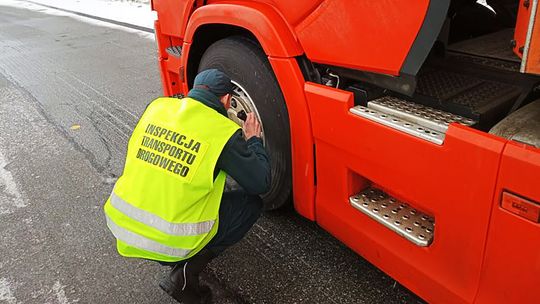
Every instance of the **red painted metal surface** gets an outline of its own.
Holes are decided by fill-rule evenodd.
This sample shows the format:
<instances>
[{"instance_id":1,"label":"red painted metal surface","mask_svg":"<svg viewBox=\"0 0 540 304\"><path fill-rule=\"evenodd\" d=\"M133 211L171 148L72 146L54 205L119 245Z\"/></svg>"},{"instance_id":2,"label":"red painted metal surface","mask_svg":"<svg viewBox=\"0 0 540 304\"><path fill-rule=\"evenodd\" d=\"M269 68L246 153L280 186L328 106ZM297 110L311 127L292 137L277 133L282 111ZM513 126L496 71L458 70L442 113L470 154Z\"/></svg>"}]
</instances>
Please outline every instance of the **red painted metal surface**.
<instances>
[{"instance_id":1,"label":"red painted metal surface","mask_svg":"<svg viewBox=\"0 0 540 304\"><path fill-rule=\"evenodd\" d=\"M313 10L317 8L325 0L295 0L292 3L291 0L257 0L260 2L264 2L269 4L277 8L277 9L283 16L286 19L287 23L294 27L310 14ZM290 4L294 3L294 5Z\"/></svg>"},{"instance_id":2,"label":"red painted metal surface","mask_svg":"<svg viewBox=\"0 0 540 304\"><path fill-rule=\"evenodd\" d=\"M293 196L295 208L298 213L311 220L315 220L315 189L314 180L315 164L313 152L313 141L310 116L304 93L304 82L303 77L295 60L291 59L274 58L270 57L269 60L285 98L290 120L292 164L293 180Z\"/></svg>"},{"instance_id":3,"label":"red painted metal surface","mask_svg":"<svg viewBox=\"0 0 540 304\"><path fill-rule=\"evenodd\" d=\"M520 0L516 25L514 35L514 39L516 43L513 49L514 53L525 60L522 71L527 73L540 75L540 5L534 6L533 1L527 0ZM526 45L529 32L530 30L530 39L528 49ZM527 55L524 59L524 52L526 49ZM534 16L534 20L530 20L532 16Z\"/></svg>"},{"instance_id":4,"label":"red painted metal surface","mask_svg":"<svg viewBox=\"0 0 540 304\"><path fill-rule=\"evenodd\" d=\"M495 197L493 203L493 210L490 225L486 252L480 287L476 303L539 303L537 289L540 283L540 225L501 208L502 192L507 191L518 195L533 201L540 202L540 150L510 141L504 150Z\"/></svg>"},{"instance_id":5,"label":"red painted metal surface","mask_svg":"<svg viewBox=\"0 0 540 304\"><path fill-rule=\"evenodd\" d=\"M493 197L500 160L505 141L472 129L455 125L450 126L443 146L439 146L351 114L348 110L354 105L351 93L309 83L306 86L306 95L311 113L316 147L317 173L316 219L319 224L378 267L382 269L429 302L471 303L476 293L479 279ZM426 248L418 247L351 207L348 201L349 196L359 191L369 183L384 189L390 194L435 217L435 236L432 245Z\"/></svg>"},{"instance_id":6,"label":"red painted metal surface","mask_svg":"<svg viewBox=\"0 0 540 304\"><path fill-rule=\"evenodd\" d=\"M180 93L179 88L180 77L180 73L182 69L178 59L173 57L169 57L169 55L165 50L170 44L170 37L162 33L161 29L161 25L160 21L155 21L154 27L155 29L155 37L158 50L158 61L164 96L171 96Z\"/></svg>"},{"instance_id":7,"label":"red painted metal surface","mask_svg":"<svg viewBox=\"0 0 540 304\"><path fill-rule=\"evenodd\" d=\"M430 0L406 1L399 0L379 1L333 0L326 0L294 29L308 58L315 62L376 72L397 75L414 41L423 22Z\"/></svg>"},{"instance_id":8,"label":"red painted metal surface","mask_svg":"<svg viewBox=\"0 0 540 304\"><path fill-rule=\"evenodd\" d=\"M502 193L501 204L501 208L519 216L535 223L540 223L540 204L529 200L520 196L505 191Z\"/></svg>"},{"instance_id":9,"label":"red painted metal surface","mask_svg":"<svg viewBox=\"0 0 540 304\"><path fill-rule=\"evenodd\" d=\"M193 36L197 28L205 24L220 23L246 27L258 38L267 54L277 56L269 58L287 103L291 125L291 142L293 158L293 182L295 207L299 213L309 219L314 220L314 197L315 193L314 174L313 144L309 114L303 92L303 78L295 60L290 58L284 59L278 58L297 55L301 53L296 41L281 17L267 5L259 3L244 3L236 1L237 4L213 4L197 9L190 19L182 47L184 56L179 60L165 53L164 47L160 46L160 62L165 95L180 93L186 94L188 90L187 82L183 81L186 77L183 67L187 66L189 52ZM155 31L159 41L167 42L161 28Z\"/></svg>"},{"instance_id":10,"label":"red painted metal surface","mask_svg":"<svg viewBox=\"0 0 540 304\"><path fill-rule=\"evenodd\" d=\"M163 34L182 38L186 24L193 10L195 0L152 0L152 7L158 14L158 19L161 23L161 30Z\"/></svg>"},{"instance_id":11,"label":"red painted metal surface","mask_svg":"<svg viewBox=\"0 0 540 304\"><path fill-rule=\"evenodd\" d=\"M531 29L531 40L529 46L527 58L527 62L525 64L525 73L529 73L533 74L540 75L540 2L536 8L536 12L535 16L534 25Z\"/></svg>"},{"instance_id":12,"label":"red painted metal surface","mask_svg":"<svg viewBox=\"0 0 540 304\"><path fill-rule=\"evenodd\" d=\"M296 210L305 217L314 220L357 252L423 298L434 303L534 303L536 299L532 291L540 282L540 225L501 208L502 192L506 191L534 202L540 202L540 151L458 125L450 126L443 146L438 146L351 114L348 110L354 105L350 93L310 83L306 85L294 57L303 53L315 61L392 74L397 74L424 18L429 0L409 1L300 0L295 6L284 0L238 1L208 1L208 5L192 11L193 1L169 0L153 0L159 19L156 26L160 68L165 94L187 93L185 68L196 29L206 24L228 24L242 27L253 33L265 50L285 98L290 118L293 171L293 191ZM417 247L351 207L348 202L349 196L373 185L435 217L434 243L426 248ZM163 50L171 44L183 46L183 56L179 59L172 58ZM540 58L539 47L533 48L534 58ZM313 183L317 171L317 187ZM315 168L314 145L317 163Z\"/></svg>"},{"instance_id":13,"label":"red painted metal surface","mask_svg":"<svg viewBox=\"0 0 540 304\"><path fill-rule=\"evenodd\" d=\"M165 58L165 54L166 54L164 45L167 43L164 40L164 36L161 32L160 22L156 20L154 23L155 35L156 42L157 46L158 59L158 63L162 84L163 92L164 96L169 96L169 89L167 85L168 81L167 76L165 71L166 67L164 62Z\"/></svg>"},{"instance_id":14,"label":"red painted metal surface","mask_svg":"<svg viewBox=\"0 0 540 304\"><path fill-rule=\"evenodd\" d=\"M517 19L514 34L514 40L517 42L513 48L515 54L522 58L523 54L522 52L526 41L529 23L531 12L530 6L528 7L524 6L523 3L525 1L531 1L529 0L520 0L518 11Z\"/></svg>"},{"instance_id":15,"label":"red painted metal surface","mask_svg":"<svg viewBox=\"0 0 540 304\"><path fill-rule=\"evenodd\" d=\"M189 58L189 57L186 55L190 53L191 45L191 43L185 42L184 41L182 48L182 55L183 53L182 60L182 66L187 66ZM188 83L184 80L187 79L187 70L185 69L181 72L183 72L182 81L180 89L182 94L187 95L187 94L189 90Z\"/></svg>"},{"instance_id":16,"label":"red painted metal surface","mask_svg":"<svg viewBox=\"0 0 540 304\"><path fill-rule=\"evenodd\" d=\"M185 41L192 42L195 31L201 26L207 24L227 24L237 26L249 30L258 40L267 55L275 57L291 57L301 55L303 52L301 47L293 33L281 15L271 6L267 4L250 1L228 1L227 3L213 4L198 8L189 19L185 35Z\"/></svg>"}]
</instances>

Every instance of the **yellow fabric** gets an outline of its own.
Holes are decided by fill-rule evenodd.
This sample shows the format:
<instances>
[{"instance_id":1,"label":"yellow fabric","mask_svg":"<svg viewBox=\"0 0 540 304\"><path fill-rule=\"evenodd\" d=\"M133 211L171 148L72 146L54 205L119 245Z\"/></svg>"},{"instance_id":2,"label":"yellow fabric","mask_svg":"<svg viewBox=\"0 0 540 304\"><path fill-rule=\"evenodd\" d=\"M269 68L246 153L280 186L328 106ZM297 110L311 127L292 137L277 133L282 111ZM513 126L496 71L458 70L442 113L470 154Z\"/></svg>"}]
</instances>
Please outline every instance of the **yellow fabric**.
<instances>
[{"instance_id":1,"label":"yellow fabric","mask_svg":"<svg viewBox=\"0 0 540 304\"><path fill-rule=\"evenodd\" d=\"M105 212L108 218L121 228L152 241L169 247L190 250L187 256L171 256L146 250L123 240L118 240L117 249L122 256L135 257L173 262L191 257L204 247L217 232L219 207L226 177L222 170L214 182L213 178L214 168L225 144L239 126L216 111L192 99L159 98L151 103L139 121L129 141L124 173L118 180L113 191L119 197L141 211L155 215L170 223L198 223L215 220L210 232L199 235L170 235L153 227L151 223L142 223L112 207L109 197L105 205Z\"/></svg>"}]
</instances>

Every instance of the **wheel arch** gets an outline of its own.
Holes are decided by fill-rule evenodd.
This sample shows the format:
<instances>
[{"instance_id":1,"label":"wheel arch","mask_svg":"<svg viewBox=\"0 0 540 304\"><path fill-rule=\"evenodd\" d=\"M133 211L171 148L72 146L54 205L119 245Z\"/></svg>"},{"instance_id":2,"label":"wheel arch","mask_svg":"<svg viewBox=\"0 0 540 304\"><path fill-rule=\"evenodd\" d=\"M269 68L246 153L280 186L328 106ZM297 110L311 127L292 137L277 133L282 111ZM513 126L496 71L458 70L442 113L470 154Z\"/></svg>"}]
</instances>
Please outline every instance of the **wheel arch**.
<instances>
[{"instance_id":1,"label":"wheel arch","mask_svg":"<svg viewBox=\"0 0 540 304\"><path fill-rule=\"evenodd\" d=\"M314 165L313 142L308 108L304 93L304 85L305 81L295 57L302 55L303 51L295 36L283 19L271 6L261 3L235 1L242 4L212 4L197 9L190 18L184 37L184 49L187 55L183 57L184 63L187 89L192 86L193 80L198 70L201 58L208 47L218 40L233 36L243 36L260 45L269 60L272 69L282 91L289 116L292 151L293 191L294 204L297 211L308 219L315 220L314 203L315 188L314 179ZM292 82L290 77L295 78Z\"/></svg>"},{"instance_id":2,"label":"wheel arch","mask_svg":"<svg viewBox=\"0 0 540 304\"><path fill-rule=\"evenodd\" d=\"M231 3L208 4L197 8L190 17L185 29L180 35L183 36L184 50L188 53L184 58L185 73L188 87L190 87L197 72L199 62L207 48L213 43L221 39L236 35L246 37L259 44L267 57L289 58L302 55L303 51L291 28L275 8L265 3L246 1L235 1Z\"/></svg>"},{"instance_id":3,"label":"wheel arch","mask_svg":"<svg viewBox=\"0 0 540 304\"><path fill-rule=\"evenodd\" d=\"M281 15L271 6L263 3L242 1L236 1L234 4L228 3L206 5L199 8L192 14L186 27L184 35L184 42L195 46L201 41L213 40L213 42L226 37L240 34L244 36L249 36L259 43L267 56L278 57L292 57L301 55L303 51L295 35ZM209 28L214 28L220 31L209 32Z\"/></svg>"},{"instance_id":4,"label":"wheel arch","mask_svg":"<svg viewBox=\"0 0 540 304\"><path fill-rule=\"evenodd\" d=\"M260 45L255 36L249 31L244 28L227 24L205 24L198 27L194 33L191 41L187 50L187 58L185 58L186 76L188 87L191 87L198 70L202 57L206 50L214 43L222 39L234 36L240 36L245 37Z\"/></svg>"}]
</instances>

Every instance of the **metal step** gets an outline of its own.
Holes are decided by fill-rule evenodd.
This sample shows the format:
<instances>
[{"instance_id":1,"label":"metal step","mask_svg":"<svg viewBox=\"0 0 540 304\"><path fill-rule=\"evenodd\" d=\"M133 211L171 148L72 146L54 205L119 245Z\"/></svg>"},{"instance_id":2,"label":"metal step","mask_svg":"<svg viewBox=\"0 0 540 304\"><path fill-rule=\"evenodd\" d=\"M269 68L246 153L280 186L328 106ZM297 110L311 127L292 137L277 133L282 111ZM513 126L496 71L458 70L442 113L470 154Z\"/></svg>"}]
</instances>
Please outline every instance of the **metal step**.
<instances>
[{"instance_id":1,"label":"metal step","mask_svg":"<svg viewBox=\"0 0 540 304\"><path fill-rule=\"evenodd\" d=\"M387 96L368 102L368 108L374 109L414 123L428 128L437 131L445 133L448 128L450 123L457 123L468 126L472 126L476 123L475 121L464 117L443 111L432 108L419 104L388 96Z\"/></svg>"},{"instance_id":2,"label":"metal step","mask_svg":"<svg viewBox=\"0 0 540 304\"><path fill-rule=\"evenodd\" d=\"M463 116L477 121L475 128L486 131L502 118L503 114L509 112L518 99L531 91L538 81L533 77L505 71L496 70L486 64L496 65L496 59L489 59L491 63L481 64L487 58L470 60L471 56L463 55L459 56L449 56L443 60L434 60L421 69L417 76L417 85L413 100L417 103L433 108Z\"/></svg>"},{"instance_id":3,"label":"metal step","mask_svg":"<svg viewBox=\"0 0 540 304\"><path fill-rule=\"evenodd\" d=\"M440 145L444 143L445 134L428 128L418 124L396 117L392 115L362 106L356 106L350 109L350 112L357 115L387 126L411 135L428 141Z\"/></svg>"},{"instance_id":4,"label":"metal step","mask_svg":"<svg viewBox=\"0 0 540 304\"><path fill-rule=\"evenodd\" d=\"M449 45L448 50L465 54L480 56L485 57L512 62L521 63L521 59L513 52L511 42L514 38L514 28L507 28L500 31L480 36Z\"/></svg>"},{"instance_id":5,"label":"metal step","mask_svg":"<svg viewBox=\"0 0 540 304\"><path fill-rule=\"evenodd\" d=\"M185 97L183 94L179 93L180 94L175 94L169 97L174 98L181 99Z\"/></svg>"},{"instance_id":6,"label":"metal step","mask_svg":"<svg viewBox=\"0 0 540 304\"><path fill-rule=\"evenodd\" d=\"M419 73L416 91L416 94L434 97L437 100L447 100L468 90L470 90L482 83L482 79L468 75L436 68L427 67Z\"/></svg>"},{"instance_id":7,"label":"metal step","mask_svg":"<svg viewBox=\"0 0 540 304\"><path fill-rule=\"evenodd\" d=\"M349 201L352 206L406 239L419 246L426 247L430 245L433 241L434 235L435 219L411 207L405 203L397 200L378 189L370 188L366 190L350 197Z\"/></svg>"},{"instance_id":8,"label":"metal step","mask_svg":"<svg viewBox=\"0 0 540 304\"><path fill-rule=\"evenodd\" d=\"M166 52L170 55L175 57L180 58L182 53L182 47L180 46L172 46L167 48L166 47Z\"/></svg>"}]
</instances>

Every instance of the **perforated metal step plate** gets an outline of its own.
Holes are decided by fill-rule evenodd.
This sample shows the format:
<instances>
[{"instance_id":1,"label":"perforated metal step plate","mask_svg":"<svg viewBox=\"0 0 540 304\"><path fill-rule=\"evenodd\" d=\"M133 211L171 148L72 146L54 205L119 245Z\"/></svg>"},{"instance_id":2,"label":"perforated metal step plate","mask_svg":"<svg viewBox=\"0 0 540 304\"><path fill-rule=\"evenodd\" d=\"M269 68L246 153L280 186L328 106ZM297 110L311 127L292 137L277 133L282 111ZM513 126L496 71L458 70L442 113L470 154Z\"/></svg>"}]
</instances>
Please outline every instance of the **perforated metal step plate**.
<instances>
[{"instance_id":1,"label":"perforated metal step plate","mask_svg":"<svg viewBox=\"0 0 540 304\"><path fill-rule=\"evenodd\" d=\"M498 72L491 68L471 62L463 61L451 56L446 60L433 63L433 66L427 65L417 75L417 87L413 98L415 102L432 108L460 115L477 121L475 128L485 131L494 125L500 118L501 113L509 112L512 107L522 94L529 92L535 83L534 79L527 78L528 76L510 72Z\"/></svg>"},{"instance_id":2,"label":"perforated metal step plate","mask_svg":"<svg viewBox=\"0 0 540 304\"><path fill-rule=\"evenodd\" d=\"M362 106L356 106L350 109L350 112L357 115L406 133L439 145L442 145L444 141L445 135L444 133L430 129L421 125L396 117L392 115Z\"/></svg>"},{"instance_id":3,"label":"perforated metal step plate","mask_svg":"<svg viewBox=\"0 0 540 304\"><path fill-rule=\"evenodd\" d=\"M368 216L416 245L423 247L427 247L433 242L435 225L435 219L411 207L405 203L397 200L379 189L371 188L352 196L349 199L351 206L360 211Z\"/></svg>"},{"instance_id":4,"label":"perforated metal step plate","mask_svg":"<svg viewBox=\"0 0 540 304\"><path fill-rule=\"evenodd\" d=\"M394 116L439 132L446 133L450 123L457 123L468 126L472 126L476 123L475 121L464 117L436 109L415 103L388 96L386 96L381 98L368 102L368 108L376 110L385 113L390 114Z\"/></svg>"},{"instance_id":5,"label":"perforated metal step plate","mask_svg":"<svg viewBox=\"0 0 540 304\"><path fill-rule=\"evenodd\" d=\"M182 47L180 46L172 46L167 48L166 47L166 52L170 55L175 57L180 58L182 53Z\"/></svg>"},{"instance_id":6,"label":"perforated metal step plate","mask_svg":"<svg viewBox=\"0 0 540 304\"><path fill-rule=\"evenodd\" d=\"M479 78L441 69L425 68L419 73L416 91L417 94L434 97L438 100L447 100L461 93L474 88L483 81Z\"/></svg>"},{"instance_id":7,"label":"perforated metal step plate","mask_svg":"<svg viewBox=\"0 0 540 304\"><path fill-rule=\"evenodd\" d=\"M514 28L508 28L496 32L466 40L453 44L449 45L448 48L450 51L479 56L487 57L502 60L521 63L520 58L513 52L511 42L514 37Z\"/></svg>"},{"instance_id":8,"label":"perforated metal step plate","mask_svg":"<svg viewBox=\"0 0 540 304\"><path fill-rule=\"evenodd\" d=\"M169 97L174 98L181 99L185 97L183 94L175 94Z\"/></svg>"},{"instance_id":9,"label":"perforated metal step plate","mask_svg":"<svg viewBox=\"0 0 540 304\"><path fill-rule=\"evenodd\" d=\"M463 63L484 66L496 69L504 70L514 72L519 72L520 68L520 62L513 62L507 61L478 56L465 55L465 54L449 52L447 56L453 60L453 61L457 61Z\"/></svg>"}]
</instances>

